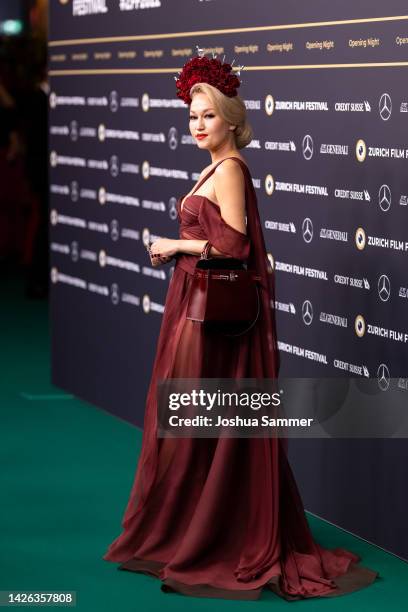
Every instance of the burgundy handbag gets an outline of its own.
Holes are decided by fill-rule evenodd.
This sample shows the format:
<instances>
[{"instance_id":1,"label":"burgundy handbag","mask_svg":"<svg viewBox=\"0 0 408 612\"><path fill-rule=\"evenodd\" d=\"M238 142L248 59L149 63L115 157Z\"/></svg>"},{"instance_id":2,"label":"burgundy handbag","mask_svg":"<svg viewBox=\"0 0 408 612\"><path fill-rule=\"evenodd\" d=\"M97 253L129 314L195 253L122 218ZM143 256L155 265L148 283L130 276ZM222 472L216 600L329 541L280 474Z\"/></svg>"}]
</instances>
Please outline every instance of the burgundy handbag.
<instances>
[{"instance_id":1,"label":"burgundy handbag","mask_svg":"<svg viewBox=\"0 0 408 612\"><path fill-rule=\"evenodd\" d=\"M224 335L233 336L241 335L251 329L258 319L260 311L260 303L259 290L257 284L262 278L253 271L247 270L241 260L230 258L207 258L212 245L207 242L196 265L190 289L186 318L204 324L208 328L215 330Z\"/></svg>"}]
</instances>

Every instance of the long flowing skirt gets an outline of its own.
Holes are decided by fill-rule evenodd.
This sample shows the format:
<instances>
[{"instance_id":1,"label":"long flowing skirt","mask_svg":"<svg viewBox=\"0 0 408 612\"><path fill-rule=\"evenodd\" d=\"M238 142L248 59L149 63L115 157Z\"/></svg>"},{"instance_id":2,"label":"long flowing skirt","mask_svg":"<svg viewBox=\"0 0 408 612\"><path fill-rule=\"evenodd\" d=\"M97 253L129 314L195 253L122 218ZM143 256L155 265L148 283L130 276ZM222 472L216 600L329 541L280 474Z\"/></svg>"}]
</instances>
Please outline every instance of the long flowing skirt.
<instances>
[{"instance_id":1,"label":"long flowing skirt","mask_svg":"<svg viewBox=\"0 0 408 612\"><path fill-rule=\"evenodd\" d=\"M374 581L378 573L359 564L359 555L341 548L326 550L313 539L296 483L289 465L284 441L278 438L157 438L156 385L160 380L170 378L254 378L262 375L262 365L258 360L257 336L250 333L236 338L204 333L201 325L186 319L187 297L192 276L177 265L168 292L146 406L142 449L134 483L122 524L123 532L110 546L103 559L121 563L120 569L151 574L160 579L162 590L175 591L188 595L234 599L258 599L263 588L268 588L287 600L321 596L337 596L365 587Z\"/></svg>"}]
</instances>

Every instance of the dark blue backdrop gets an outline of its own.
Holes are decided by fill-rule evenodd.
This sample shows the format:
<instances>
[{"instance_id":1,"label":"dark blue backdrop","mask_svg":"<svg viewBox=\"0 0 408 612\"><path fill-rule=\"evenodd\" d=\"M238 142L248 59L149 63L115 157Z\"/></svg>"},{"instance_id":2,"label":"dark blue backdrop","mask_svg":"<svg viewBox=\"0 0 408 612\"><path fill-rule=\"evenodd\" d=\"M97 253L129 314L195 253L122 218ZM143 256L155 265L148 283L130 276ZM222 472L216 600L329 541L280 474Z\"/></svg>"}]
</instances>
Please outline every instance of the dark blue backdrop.
<instances>
[{"instance_id":1,"label":"dark blue backdrop","mask_svg":"<svg viewBox=\"0 0 408 612\"><path fill-rule=\"evenodd\" d=\"M376 377L385 372L392 385L406 379L408 284L405 271L408 248L408 212L407 147L408 95L404 86L408 64L405 7L404 2L352 1L340 3L255 0L249 6L229 0L198 2L177 1L177 14L173 3L165 0L59 0L51 3L50 75L51 291L53 379L54 383L142 427L145 399L171 267L155 270L150 267L143 244L156 236L177 237L175 199L189 190L209 158L198 151L188 132L188 109L175 96L173 76L199 45L244 65L241 91L254 131L254 140L243 152L252 171L268 252L276 271L278 334L282 357L282 373L288 376L335 376ZM408 544L404 520L407 450L405 440L291 440L291 456L307 509L408 559Z\"/></svg>"}]
</instances>

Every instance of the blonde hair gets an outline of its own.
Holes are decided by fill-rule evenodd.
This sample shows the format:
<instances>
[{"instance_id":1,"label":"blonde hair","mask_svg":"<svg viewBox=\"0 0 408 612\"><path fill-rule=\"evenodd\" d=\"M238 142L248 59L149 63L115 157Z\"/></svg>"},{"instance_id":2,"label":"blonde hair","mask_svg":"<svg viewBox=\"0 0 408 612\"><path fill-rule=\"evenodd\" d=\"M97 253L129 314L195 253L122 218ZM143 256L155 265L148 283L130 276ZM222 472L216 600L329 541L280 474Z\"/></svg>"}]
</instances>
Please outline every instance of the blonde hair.
<instances>
[{"instance_id":1,"label":"blonde hair","mask_svg":"<svg viewBox=\"0 0 408 612\"><path fill-rule=\"evenodd\" d=\"M224 120L230 124L237 126L233 132L236 147L240 150L250 143L253 137L253 132L246 115L246 108L244 102L238 95L233 97L226 96L218 89L208 83L195 83L190 90L191 99L195 93L204 93L209 97L215 109Z\"/></svg>"}]
</instances>

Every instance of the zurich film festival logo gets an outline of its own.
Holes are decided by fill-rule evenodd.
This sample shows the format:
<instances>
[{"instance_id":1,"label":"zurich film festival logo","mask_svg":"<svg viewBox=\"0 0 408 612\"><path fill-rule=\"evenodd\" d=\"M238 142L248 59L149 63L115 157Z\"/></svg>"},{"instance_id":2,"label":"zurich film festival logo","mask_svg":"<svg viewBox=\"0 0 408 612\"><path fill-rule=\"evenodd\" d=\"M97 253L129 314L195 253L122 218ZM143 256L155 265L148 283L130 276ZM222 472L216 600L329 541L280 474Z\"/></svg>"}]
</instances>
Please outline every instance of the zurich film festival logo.
<instances>
[{"instance_id":1,"label":"zurich film festival logo","mask_svg":"<svg viewBox=\"0 0 408 612\"><path fill-rule=\"evenodd\" d=\"M142 106L143 111L145 112L149 111L150 105L150 99L148 94L146 93L144 93L141 100Z\"/></svg>"},{"instance_id":2,"label":"zurich film festival logo","mask_svg":"<svg viewBox=\"0 0 408 612\"><path fill-rule=\"evenodd\" d=\"M304 136L302 143L302 149L303 157L308 161L313 157L314 149L314 145L312 136L308 134Z\"/></svg>"},{"instance_id":3,"label":"zurich film festival logo","mask_svg":"<svg viewBox=\"0 0 408 612\"><path fill-rule=\"evenodd\" d=\"M366 330L366 326L364 317L360 314L356 316L354 326L356 335L360 338L364 336Z\"/></svg>"},{"instance_id":4,"label":"zurich film festival logo","mask_svg":"<svg viewBox=\"0 0 408 612\"><path fill-rule=\"evenodd\" d=\"M105 204L107 200L107 196L105 187L100 187L98 191L98 200L101 205L105 205Z\"/></svg>"},{"instance_id":5,"label":"zurich film festival logo","mask_svg":"<svg viewBox=\"0 0 408 612\"><path fill-rule=\"evenodd\" d=\"M313 224L311 219L306 217L303 221L302 226L302 235L303 239L306 243L310 243L312 241L313 237Z\"/></svg>"},{"instance_id":6,"label":"zurich film festival logo","mask_svg":"<svg viewBox=\"0 0 408 612\"><path fill-rule=\"evenodd\" d=\"M119 304L120 300L120 298L119 287L117 283L113 283L111 286L110 291L110 296L112 304L117 305Z\"/></svg>"},{"instance_id":7,"label":"zurich film festival logo","mask_svg":"<svg viewBox=\"0 0 408 612\"><path fill-rule=\"evenodd\" d=\"M392 196L390 188L387 184L382 184L379 190L378 197L378 202L380 207L383 212L387 212L390 208L392 199Z\"/></svg>"},{"instance_id":8,"label":"zurich film festival logo","mask_svg":"<svg viewBox=\"0 0 408 612\"><path fill-rule=\"evenodd\" d=\"M366 234L363 228L360 227L356 229L355 236L355 243L358 250L364 250L364 249L366 245Z\"/></svg>"},{"instance_id":9,"label":"zurich film festival logo","mask_svg":"<svg viewBox=\"0 0 408 612\"><path fill-rule=\"evenodd\" d=\"M272 115L275 109L275 103L274 99L272 95L268 94L265 98L264 108L267 115L270 116Z\"/></svg>"},{"instance_id":10,"label":"zurich film festival logo","mask_svg":"<svg viewBox=\"0 0 408 612\"><path fill-rule=\"evenodd\" d=\"M50 211L50 222L52 226L53 226L57 225L58 221L58 214L55 208Z\"/></svg>"},{"instance_id":11,"label":"zurich film festival logo","mask_svg":"<svg viewBox=\"0 0 408 612\"><path fill-rule=\"evenodd\" d=\"M302 319L305 325L310 326L313 320L313 308L312 304L309 300L305 300L302 305Z\"/></svg>"},{"instance_id":12,"label":"zurich film festival logo","mask_svg":"<svg viewBox=\"0 0 408 612\"><path fill-rule=\"evenodd\" d=\"M275 187L275 182L273 177L271 174L267 174L269 175L266 175L264 183L265 189L266 192L269 196L273 194Z\"/></svg>"},{"instance_id":13,"label":"zurich film festival logo","mask_svg":"<svg viewBox=\"0 0 408 612\"><path fill-rule=\"evenodd\" d=\"M57 96L55 92L50 92L49 97L49 105L51 109L55 109L57 105Z\"/></svg>"},{"instance_id":14,"label":"zurich film festival logo","mask_svg":"<svg viewBox=\"0 0 408 612\"><path fill-rule=\"evenodd\" d=\"M149 162L145 160L142 164L142 175L145 180L149 179L150 175L150 166Z\"/></svg>"},{"instance_id":15,"label":"zurich film festival logo","mask_svg":"<svg viewBox=\"0 0 408 612\"><path fill-rule=\"evenodd\" d=\"M142 241L145 247L148 247L150 243L150 231L148 228L144 228L142 232Z\"/></svg>"},{"instance_id":16,"label":"zurich film festival logo","mask_svg":"<svg viewBox=\"0 0 408 612\"><path fill-rule=\"evenodd\" d=\"M104 124L99 124L98 129L98 135L99 141L104 142L106 137L106 128Z\"/></svg>"},{"instance_id":17,"label":"zurich film festival logo","mask_svg":"<svg viewBox=\"0 0 408 612\"><path fill-rule=\"evenodd\" d=\"M378 385L381 391L387 391L390 385L390 373L389 369L387 365L383 363L381 363L378 368L377 371L377 379Z\"/></svg>"},{"instance_id":18,"label":"zurich film festival logo","mask_svg":"<svg viewBox=\"0 0 408 612\"><path fill-rule=\"evenodd\" d=\"M356 157L359 162L364 162L366 158L367 153L367 149L365 141L362 139L358 139L357 143L356 144Z\"/></svg>"},{"instance_id":19,"label":"zurich film festival logo","mask_svg":"<svg viewBox=\"0 0 408 612\"><path fill-rule=\"evenodd\" d=\"M107 256L105 250L100 250L98 255L98 259L100 267L105 267L107 262Z\"/></svg>"},{"instance_id":20,"label":"zurich film festival logo","mask_svg":"<svg viewBox=\"0 0 408 612\"><path fill-rule=\"evenodd\" d=\"M56 267L52 267L50 271L50 278L52 283L54 284L58 282L58 270Z\"/></svg>"},{"instance_id":21,"label":"zurich film festival logo","mask_svg":"<svg viewBox=\"0 0 408 612\"><path fill-rule=\"evenodd\" d=\"M377 286L378 292L379 298L380 296L381 301L386 302L390 299L391 292L391 288L390 281L388 276L384 274L383 274L379 277Z\"/></svg>"},{"instance_id":22,"label":"zurich film festival logo","mask_svg":"<svg viewBox=\"0 0 408 612\"><path fill-rule=\"evenodd\" d=\"M148 294L145 294L143 297L142 302L143 310L146 314L150 312L150 298Z\"/></svg>"},{"instance_id":23,"label":"zurich film festival logo","mask_svg":"<svg viewBox=\"0 0 408 612\"><path fill-rule=\"evenodd\" d=\"M387 121L390 119L392 112L392 101L390 95L387 93L383 93L380 98L379 103L379 112L380 116L383 121Z\"/></svg>"},{"instance_id":24,"label":"zurich film festival logo","mask_svg":"<svg viewBox=\"0 0 408 612\"><path fill-rule=\"evenodd\" d=\"M177 200L175 197L171 197L169 200L168 206L168 210L170 218L174 221L177 217Z\"/></svg>"},{"instance_id":25,"label":"zurich film festival logo","mask_svg":"<svg viewBox=\"0 0 408 612\"><path fill-rule=\"evenodd\" d=\"M50 163L51 167L56 167L58 163L58 156L56 152L57 151L51 151L50 154Z\"/></svg>"}]
</instances>

